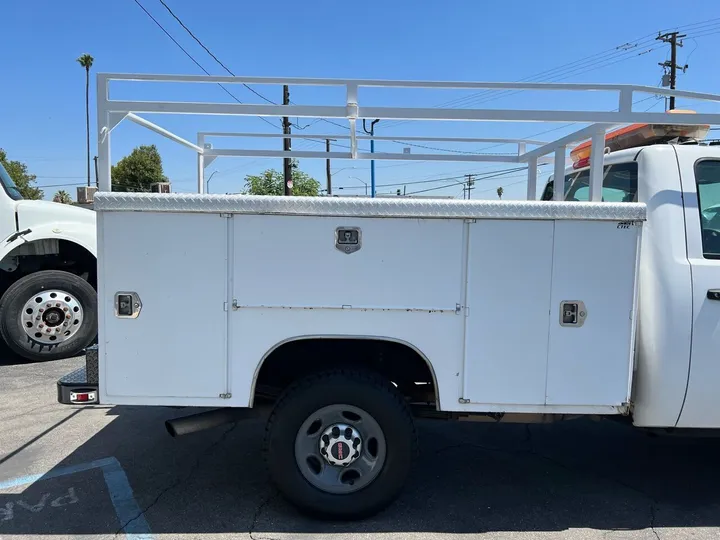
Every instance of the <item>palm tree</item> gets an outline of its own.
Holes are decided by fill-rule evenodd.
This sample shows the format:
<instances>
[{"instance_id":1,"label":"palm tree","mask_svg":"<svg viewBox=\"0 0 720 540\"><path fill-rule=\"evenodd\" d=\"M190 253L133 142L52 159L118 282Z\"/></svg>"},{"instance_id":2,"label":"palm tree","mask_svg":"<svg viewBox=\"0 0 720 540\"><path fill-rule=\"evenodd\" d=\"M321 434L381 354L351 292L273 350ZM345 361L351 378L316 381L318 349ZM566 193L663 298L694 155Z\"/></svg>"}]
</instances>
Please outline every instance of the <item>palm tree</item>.
<instances>
[{"instance_id":1,"label":"palm tree","mask_svg":"<svg viewBox=\"0 0 720 540\"><path fill-rule=\"evenodd\" d=\"M496 191L499 198L501 199L504 192L504 190L502 186L500 187L498 187Z\"/></svg>"},{"instance_id":2,"label":"palm tree","mask_svg":"<svg viewBox=\"0 0 720 540\"><path fill-rule=\"evenodd\" d=\"M87 178L88 186L91 186L90 171L90 132L89 109L89 77L90 69L93 63L94 59L90 54L86 53L77 58L78 63L86 69L86 90L85 94L86 100L86 131L87 153Z\"/></svg>"},{"instance_id":3,"label":"palm tree","mask_svg":"<svg viewBox=\"0 0 720 540\"><path fill-rule=\"evenodd\" d=\"M64 190L59 190L53 197L53 202L67 204L72 204L72 199L69 193Z\"/></svg>"}]
</instances>

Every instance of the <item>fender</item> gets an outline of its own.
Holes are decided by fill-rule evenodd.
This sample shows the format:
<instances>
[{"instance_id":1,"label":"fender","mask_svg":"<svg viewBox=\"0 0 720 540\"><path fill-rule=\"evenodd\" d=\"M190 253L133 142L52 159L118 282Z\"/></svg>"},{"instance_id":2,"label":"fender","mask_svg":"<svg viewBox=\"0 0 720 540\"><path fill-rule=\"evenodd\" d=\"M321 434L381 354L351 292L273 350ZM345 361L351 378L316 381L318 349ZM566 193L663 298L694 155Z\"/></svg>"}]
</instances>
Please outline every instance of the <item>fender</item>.
<instances>
[{"instance_id":1,"label":"fender","mask_svg":"<svg viewBox=\"0 0 720 540\"><path fill-rule=\"evenodd\" d=\"M16 248L26 243L35 241L48 239L65 240L80 245L97 258L96 227L89 227L87 223L75 222L51 222L32 226L27 228L31 231L18 236L10 242L3 241L0 247L0 262L4 259Z\"/></svg>"}]
</instances>

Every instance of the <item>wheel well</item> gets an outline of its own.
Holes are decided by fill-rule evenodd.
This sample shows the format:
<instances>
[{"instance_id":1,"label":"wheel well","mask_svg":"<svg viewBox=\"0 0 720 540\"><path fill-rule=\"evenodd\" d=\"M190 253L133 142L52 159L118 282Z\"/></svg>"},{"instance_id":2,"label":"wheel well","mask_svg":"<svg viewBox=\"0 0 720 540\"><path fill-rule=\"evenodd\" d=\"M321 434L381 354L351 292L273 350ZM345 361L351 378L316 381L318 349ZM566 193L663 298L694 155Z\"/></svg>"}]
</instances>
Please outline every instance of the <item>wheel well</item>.
<instances>
[{"instance_id":1,"label":"wheel well","mask_svg":"<svg viewBox=\"0 0 720 540\"><path fill-rule=\"evenodd\" d=\"M12 283L30 274L44 270L63 270L85 278L95 289L97 282L97 265L95 256L88 250L82 246L69 240L59 239L41 239L23 244L16 248L5 257L2 261L11 261L10 267L14 267L13 271L0 271L0 291L4 292Z\"/></svg>"},{"instance_id":2,"label":"wheel well","mask_svg":"<svg viewBox=\"0 0 720 540\"><path fill-rule=\"evenodd\" d=\"M275 400L280 393L295 380L315 372L341 367L365 368L376 372L388 379L413 403L439 404L435 377L429 362L418 351L408 344L385 339L327 338L301 338L283 343L276 347L265 357L257 374L254 388L253 399L268 400Z\"/></svg>"}]
</instances>

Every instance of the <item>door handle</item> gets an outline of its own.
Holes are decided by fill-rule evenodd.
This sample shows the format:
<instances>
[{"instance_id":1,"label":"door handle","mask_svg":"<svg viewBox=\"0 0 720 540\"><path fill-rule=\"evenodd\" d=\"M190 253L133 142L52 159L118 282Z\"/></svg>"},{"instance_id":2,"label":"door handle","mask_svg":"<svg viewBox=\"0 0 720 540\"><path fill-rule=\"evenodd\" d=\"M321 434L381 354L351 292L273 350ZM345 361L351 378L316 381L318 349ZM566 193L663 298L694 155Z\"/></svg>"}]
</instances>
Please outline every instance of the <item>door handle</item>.
<instances>
[{"instance_id":1,"label":"door handle","mask_svg":"<svg viewBox=\"0 0 720 540\"><path fill-rule=\"evenodd\" d=\"M707 292L707 298L711 300L720 300L720 289L709 289Z\"/></svg>"}]
</instances>

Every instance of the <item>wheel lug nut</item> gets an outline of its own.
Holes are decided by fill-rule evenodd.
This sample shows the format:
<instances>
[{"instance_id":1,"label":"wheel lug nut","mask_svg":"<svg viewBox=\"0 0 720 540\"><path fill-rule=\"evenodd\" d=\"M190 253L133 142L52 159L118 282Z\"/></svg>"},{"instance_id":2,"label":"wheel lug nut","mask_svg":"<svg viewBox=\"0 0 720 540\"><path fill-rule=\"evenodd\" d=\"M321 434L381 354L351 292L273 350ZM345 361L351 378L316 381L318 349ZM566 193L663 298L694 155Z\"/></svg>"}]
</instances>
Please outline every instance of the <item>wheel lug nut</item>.
<instances>
[{"instance_id":1,"label":"wheel lug nut","mask_svg":"<svg viewBox=\"0 0 720 540\"><path fill-rule=\"evenodd\" d=\"M46 307L52 307L52 303L48 303L47 302Z\"/></svg>"},{"instance_id":2,"label":"wheel lug nut","mask_svg":"<svg viewBox=\"0 0 720 540\"><path fill-rule=\"evenodd\" d=\"M40 328L43 328L44 326L45 325L41 323L37 326Z\"/></svg>"},{"instance_id":3,"label":"wheel lug nut","mask_svg":"<svg viewBox=\"0 0 720 540\"><path fill-rule=\"evenodd\" d=\"M67 312L68 311L68 307L64 307L63 310L63 311Z\"/></svg>"},{"instance_id":4,"label":"wheel lug nut","mask_svg":"<svg viewBox=\"0 0 720 540\"><path fill-rule=\"evenodd\" d=\"M58 301L55 305L55 307L60 307L61 305Z\"/></svg>"},{"instance_id":5,"label":"wheel lug nut","mask_svg":"<svg viewBox=\"0 0 720 540\"><path fill-rule=\"evenodd\" d=\"M61 330L61 328L57 327L56 329L56 333L59 333Z\"/></svg>"},{"instance_id":6,"label":"wheel lug nut","mask_svg":"<svg viewBox=\"0 0 720 540\"><path fill-rule=\"evenodd\" d=\"M46 331L47 333L51 333L52 331L52 329L51 328L47 328Z\"/></svg>"},{"instance_id":7,"label":"wheel lug nut","mask_svg":"<svg viewBox=\"0 0 720 540\"><path fill-rule=\"evenodd\" d=\"M66 319L70 319L71 317L71 315L70 314L66 314Z\"/></svg>"},{"instance_id":8,"label":"wheel lug nut","mask_svg":"<svg viewBox=\"0 0 720 540\"><path fill-rule=\"evenodd\" d=\"M44 308L39 308L39 312L42 312L40 313L44 312Z\"/></svg>"},{"instance_id":9,"label":"wheel lug nut","mask_svg":"<svg viewBox=\"0 0 720 540\"><path fill-rule=\"evenodd\" d=\"M41 320L41 318L42 317L38 316L34 319L37 320Z\"/></svg>"},{"instance_id":10,"label":"wheel lug nut","mask_svg":"<svg viewBox=\"0 0 720 540\"><path fill-rule=\"evenodd\" d=\"M68 322L64 322L63 325L65 327L69 326L68 325Z\"/></svg>"}]
</instances>

